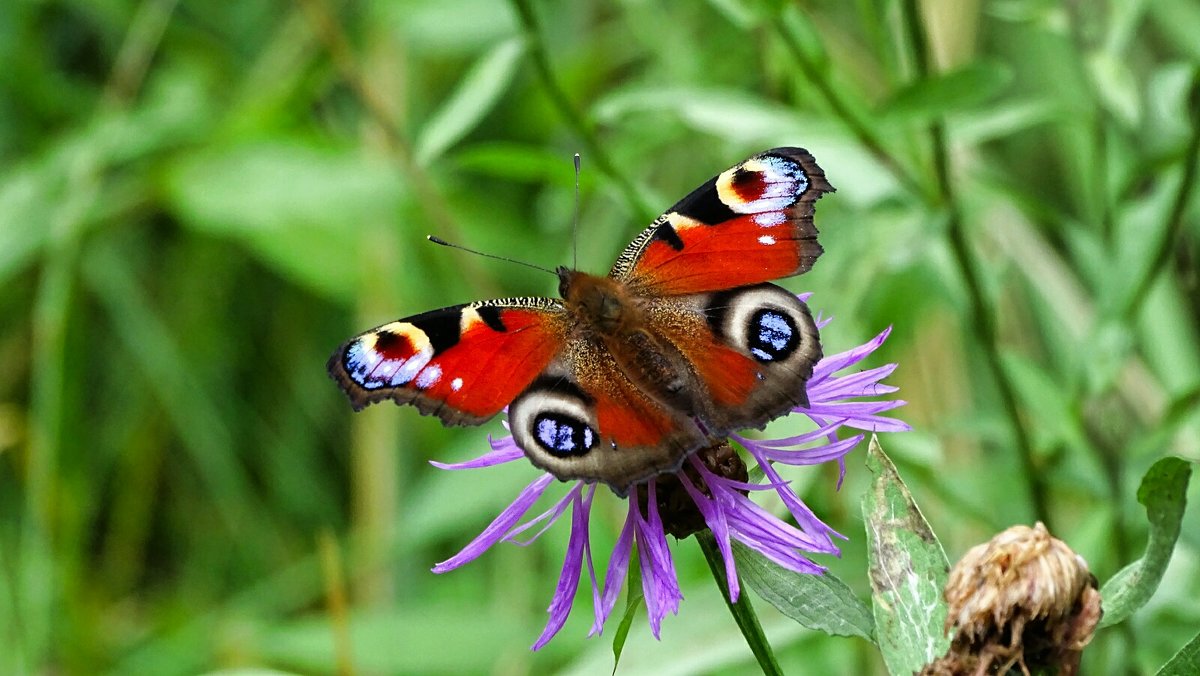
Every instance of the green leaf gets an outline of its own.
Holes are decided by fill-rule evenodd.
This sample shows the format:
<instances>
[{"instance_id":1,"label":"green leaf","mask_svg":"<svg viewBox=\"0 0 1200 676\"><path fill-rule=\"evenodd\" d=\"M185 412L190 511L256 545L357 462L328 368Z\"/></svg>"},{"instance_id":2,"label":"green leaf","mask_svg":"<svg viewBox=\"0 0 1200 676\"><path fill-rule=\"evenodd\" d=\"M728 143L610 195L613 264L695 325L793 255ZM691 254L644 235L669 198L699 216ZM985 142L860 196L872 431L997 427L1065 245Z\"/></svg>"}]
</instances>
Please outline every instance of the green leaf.
<instances>
[{"instance_id":1,"label":"green leaf","mask_svg":"<svg viewBox=\"0 0 1200 676\"><path fill-rule=\"evenodd\" d=\"M1101 589L1104 611L1101 627L1113 625L1122 622L1143 606L1153 595L1161 581L1179 535L1181 522L1186 506L1186 490L1192 470L1191 463L1179 458L1167 457L1156 462L1145 474L1137 493L1138 501L1145 506L1150 526L1149 540L1143 556L1114 575Z\"/></svg>"},{"instance_id":2,"label":"green leaf","mask_svg":"<svg viewBox=\"0 0 1200 676\"><path fill-rule=\"evenodd\" d=\"M634 620L642 606L643 597L641 593L632 595L627 602L625 611L614 635L612 648L614 657L614 666L613 673L615 674L620 662L620 658Z\"/></svg>"},{"instance_id":3,"label":"green leaf","mask_svg":"<svg viewBox=\"0 0 1200 676\"><path fill-rule=\"evenodd\" d=\"M1200 672L1200 632L1156 672L1156 676L1193 676Z\"/></svg>"},{"instance_id":4,"label":"green leaf","mask_svg":"<svg viewBox=\"0 0 1200 676\"><path fill-rule=\"evenodd\" d=\"M874 476L871 488L863 498L863 513L866 524L870 574L874 603L875 635L886 664L891 674L910 674L921 669L933 659L945 653L950 643L943 630L947 612L942 593L948 577L949 565L942 547L888 458L880 447L877 437L872 437L866 464Z\"/></svg>"},{"instance_id":5,"label":"green leaf","mask_svg":"<svg viewBox=\"0 0 1200 676\"><path fill-rule=\"evenodd\" d=\"M873 641L874 621L870 608L858 598L848 586L833 574L816 575L802 574L787 570L740 543L733 542L733 552L740 578L761 597L785 615L805 627L838 636L857 636Z\"/></svg>"},{"instance_id":6,"label":"green leaf","mask_svg":"<svg viewBox=\"0 0 1200 676\"><path fill-rule=\"evenodd\" d=\"M415 145L415 155L417 163L427 166L472 130L495 106L502 94L506 91L518 69L519 60L524 50L523 42L518 38L512 38L502 42L480 58L472 67L446 102L424 126Z\"/></svg>"},{"instance_id":7,"label":"green leaf","mask_svg":"<svg viewBox=\"0 0 1200 676\"><path fill-rule=\"evenodd\" d=\"M614 656L613 672L615 675L632 624L643 604L644 597L641 592L641 582L639 552L635 551L631 553L626 582L627 586L626 607L620 624L614 636L612 648Z\"/></svg>"},{"instance_id":8,"label":"green leaf","mask_svg":"<svg viewBox=\"0 0 1200 676\"><path fill-rule=\"evenodd\" d=\"M882 108L885 117L894 120L922 120L977 107L993 98L1012 80L1012 71L1000 63L981 61L952 72L938 74L929 78L916 81L896 92Z\"/></svg>"},{"instance_id":9,"label":"green leaf","mask_svg":"<svg viewBox=\"0 0 1200 676\"><path fill-rule=\"evenodd\" d=\"M374 245L370 236L394 223L405 193L392 168L381 160L370 160L351 148L320 148L295 140L280 142L253 142L231 147L211 147L190 156L167 172L168 199L183 223L201 233L234 239L291 279L327 296L339 299L353 298L362 286L362 265L358 254Z\"/></svg>"},{"instance_id":10,"label":"green leaf","mask_svg":"<svg viewBox=\"0 0 1200 676\"><path fill-rule=\"evenodd\" d=\"M1097 52L1087 59L1088 70L1091 76L1094 88L1100 101L1113 117L1131 129L1136 128L1141 119L1141 95L1137 78L1127 60L1109 52Z\"/></svg>"}]
</instances>

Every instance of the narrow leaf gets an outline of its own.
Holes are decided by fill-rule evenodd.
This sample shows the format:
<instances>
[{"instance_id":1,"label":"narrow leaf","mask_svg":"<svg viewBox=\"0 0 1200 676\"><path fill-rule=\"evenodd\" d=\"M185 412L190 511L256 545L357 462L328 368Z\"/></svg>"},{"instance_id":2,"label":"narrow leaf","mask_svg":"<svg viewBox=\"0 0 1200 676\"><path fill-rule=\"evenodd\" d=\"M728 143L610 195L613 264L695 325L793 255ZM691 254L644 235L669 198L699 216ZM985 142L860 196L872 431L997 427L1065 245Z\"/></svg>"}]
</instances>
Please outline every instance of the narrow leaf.
<instances>
[{"instance_id":1,"label":"narrow leaf","mask_svg":"<svg viewBox=\"0 0 1200 676\"><path fill-rule=\"evenodd\" d=\"M1150 527L1149 540L1143 556L1114 575L1100 590L1105 614L1100 626L1109 626L1122 622L1139 609L1151 598L1160 583L1179 535L1181 522L1186 505L1186 491L1192 470L1191 464L1181 458L1167 457L1156 462L1145 474L1137 493L1138 500L1146 509Z\"/></svg>"},{"instance_id":2,"label":"narrow leaf","mask_svg":"<svg viewBox=\"0 0 1200 676\"><path fill-rule=\"evenodd\" d=\"M1200 673L1200 633L1199 633L1156 672L1156 676L1193 676Z\"/></svg>"},{"instance_id":3,"label":"narrow leaf","mask_svg":"<svg viewBox=\"0 0 1200 676\"><path fill-rule=\"evenodd\" d=\"M636 558L641 555L635 548L631 555L626 582L627 586L626 607L620 624L614 636L612 646L614 657L613 673L616 673L625 644L632 624L639 611L643 606L644 597L643 597L639 562Z\"/></svg>"},{"instance_id":4,"label":"narrow leaf","mask_svg":"<svg viewBox=\"0 0 1200 676\"><path fill-rule=\"evenodd\" d=\"M857 636L873 641L874 621L870 608L840 579L829 573L818 575L801 574L785 569L738 542L733 542L733 551L739 573L743 581L761 597L785 615L793 619L802 626L832 635L845 636Z\"/></svg>"},{"instance_id":5,"label":"narrow leaf","mask_svg":"<svg viewBox=\"0 0 1200 676\"><path fill-rule=\"evenodd\" d=\"M898 91L882 108L887 118L909 120L931 118L980 106L994 97L1012 80L1012 71L1002 64L989 62L977 62L952 72L939 74L926 79L919 80Z\"/></svg>"},{"instance_id":6,"label":"narrow leaf","mask_svg":"<svg viewBox=\"0 0 1200 676\"><path fill-rule=\"evenodd\" d=\"M615 633L612 646L614 657L614 666L613 673L616 673L625 644L634 619L638 613L642 606L643 597L640 593L629 600L622 618Z\"/></svg>"},{"instance_id":7,"label":"narrow leaf","mask_svg":"<svg viewBox=\"0 0 1200 676\"><path fill-rule=\"evenodd\" d=\"M911 674L945 652L950 643L944 634L944 624L947 612L942 593L948 577L948 562L942 547L888 458L880 447L877 437L872 437L866 464L874 476L871 488L863 498L863 513L866 524L871 585L873 590L875 635L889 671L894 674Z\"/></svg>"},{"instance_id":8,"label":"narrow leaf","mask_svg":"<svg viewBox=\"0 0 1200 676\"><path fill-rule=\"evenodd\" d=\"M424 126L416 143L415 158L420 165L428 165L465 136L492 110L513 79L523 50L523 42L518 38L513 38L500 43L477 61L445 103Z\"/></svg>"}]
</instances>

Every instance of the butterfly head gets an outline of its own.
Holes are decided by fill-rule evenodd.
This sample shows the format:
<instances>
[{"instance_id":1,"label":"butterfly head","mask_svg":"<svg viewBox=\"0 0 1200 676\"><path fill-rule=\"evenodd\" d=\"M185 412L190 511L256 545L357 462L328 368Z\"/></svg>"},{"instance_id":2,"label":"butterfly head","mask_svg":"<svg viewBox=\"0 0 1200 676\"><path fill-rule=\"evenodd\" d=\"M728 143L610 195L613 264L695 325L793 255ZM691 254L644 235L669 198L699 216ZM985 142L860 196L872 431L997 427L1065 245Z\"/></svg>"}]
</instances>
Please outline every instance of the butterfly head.
<instances>
[{"instance_id":1,"label":"butterfly head","mask_svg":"<svg viewBox=\"0 0 1200 676\"><path fill-rule=\"evenodd\" d=\"M560 281L559 289L567 307L578 320L608 336L617 336L639 319L635 303L625 285L609 277L598 276L561 267L557 271Z\"/></svg>"}]
</instances>

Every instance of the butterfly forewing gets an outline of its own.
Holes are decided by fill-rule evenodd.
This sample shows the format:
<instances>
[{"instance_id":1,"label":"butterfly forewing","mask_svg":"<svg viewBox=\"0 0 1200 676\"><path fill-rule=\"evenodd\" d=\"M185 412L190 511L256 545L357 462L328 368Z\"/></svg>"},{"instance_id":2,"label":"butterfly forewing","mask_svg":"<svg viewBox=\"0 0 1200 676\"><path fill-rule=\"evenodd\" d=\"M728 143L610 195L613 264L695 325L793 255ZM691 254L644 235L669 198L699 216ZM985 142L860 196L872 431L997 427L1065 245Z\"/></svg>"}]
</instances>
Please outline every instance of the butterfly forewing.
<instances>
[{"instance_id":1,"label":"butterfly forewing","mask_svg":"<svg viewBox=\"0 0 1200 676\"><path fill-rule=\"evenodd\" d=\"M813 222L814 204L821 195L834 190L811 155L805 149L788 147L762 152L709 180L659 217L622 252L609 275L645 295L677 295L722 290L796 275L807 271L822 251Z\"/></svg>"},{"instance_id":2,"label":"butterfly forewing","mask_svg":"<svg viewBox=\"0 0 1200 676\"><path fill-rule=\"evenodd\" d=\"M508 405L550 362L563 346L569 322L560 301L542 298L510 298L449 307L401 319L360 334L339 347L330 359L327 368L357 409L385 399L414 404L424 414L436 415L448 424L471 425L486 421Z\"/></svg>"}]
</instances>

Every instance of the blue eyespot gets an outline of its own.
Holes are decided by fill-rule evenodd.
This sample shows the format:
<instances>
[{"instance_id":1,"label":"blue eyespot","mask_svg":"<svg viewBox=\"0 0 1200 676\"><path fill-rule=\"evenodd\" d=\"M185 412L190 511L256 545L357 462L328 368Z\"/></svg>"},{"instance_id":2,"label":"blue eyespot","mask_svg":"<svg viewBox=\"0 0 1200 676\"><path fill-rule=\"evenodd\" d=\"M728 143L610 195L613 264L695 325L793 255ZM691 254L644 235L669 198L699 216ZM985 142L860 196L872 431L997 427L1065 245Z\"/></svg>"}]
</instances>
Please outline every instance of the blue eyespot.
<instances>
[{"instance_id":1,"label":"blue eyespot","mask_svg":"<svg viewBox=\"0 0 1200 676\"><path fill-rule=\"evenodd\" d=\"M758 361L765 362L784 360L793 353L800 343L800 334L793 319L785 313L768 308L764 308L757 311L752 317L747 328L748 332L748 345L751 353Z\"/></svg>"},{"instance_id":2,"label":"blue eyespot","mask_svg":"<svg viewBox=\"0 0 1200 676\"><path fill-rule=\"evenodd\" d=\"M552 454L563 456L581 456L590 451L595 444L596 436L591 427L578 419L555 412L546 412L538 415L533 422L534 436L538 444Z\"/></svg>"}]
</instances>

